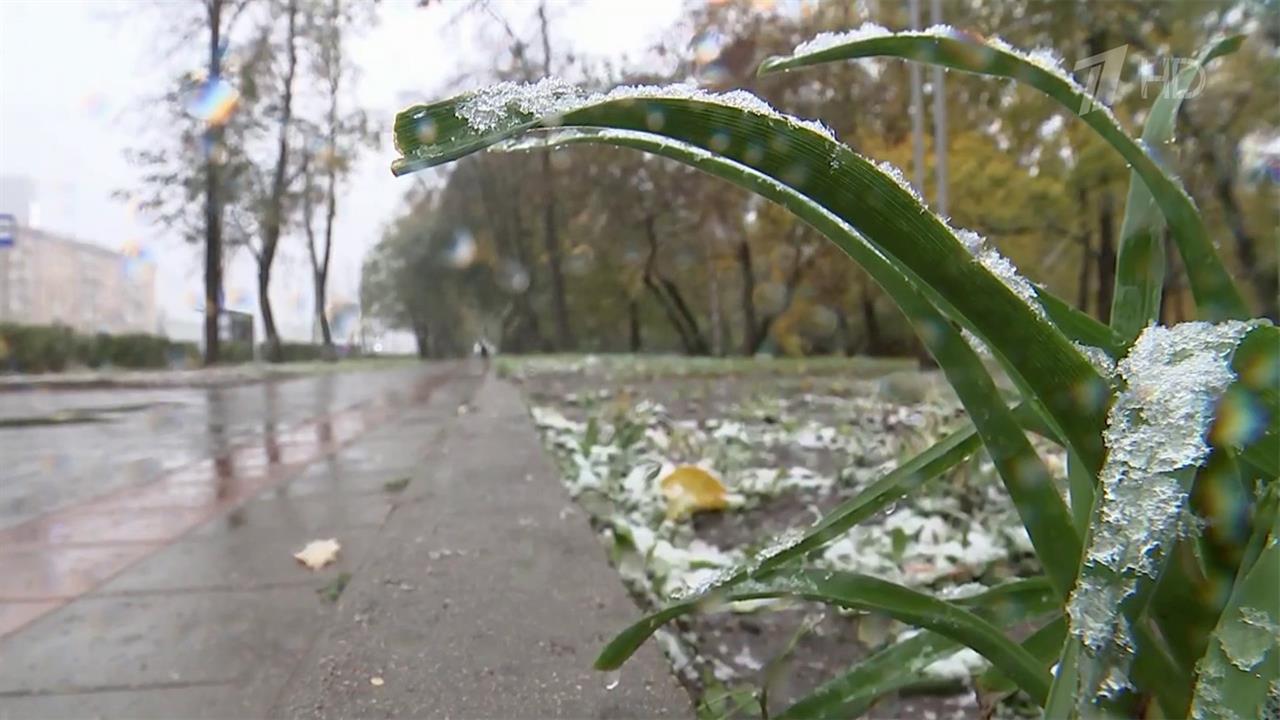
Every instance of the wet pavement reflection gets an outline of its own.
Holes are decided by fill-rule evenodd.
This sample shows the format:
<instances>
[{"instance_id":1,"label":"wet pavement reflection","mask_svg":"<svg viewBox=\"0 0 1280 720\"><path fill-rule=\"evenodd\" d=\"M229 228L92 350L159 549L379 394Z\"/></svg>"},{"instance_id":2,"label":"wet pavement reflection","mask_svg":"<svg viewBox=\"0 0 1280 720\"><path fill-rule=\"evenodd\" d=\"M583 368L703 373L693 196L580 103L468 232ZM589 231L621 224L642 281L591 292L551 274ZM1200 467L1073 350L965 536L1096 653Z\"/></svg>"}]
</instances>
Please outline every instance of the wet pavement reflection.
<instances>
[{"instance_id":1,"label":"wet pavement reflection","mask_svg":"<svg viewBox=\"0 0 1280 720\"><path fill-rule=\"evenodd\" d=\"M33 391L0 395L0 419L64 417L71 413L100 418L92 422L47 424L0 423L0 569L0 639L103 583L220 514L281 483L380 424L446 381L446 373L427 373L417 366L384 371L336 373L238 387L149 390Z\"/></svg>"}]
</instances>

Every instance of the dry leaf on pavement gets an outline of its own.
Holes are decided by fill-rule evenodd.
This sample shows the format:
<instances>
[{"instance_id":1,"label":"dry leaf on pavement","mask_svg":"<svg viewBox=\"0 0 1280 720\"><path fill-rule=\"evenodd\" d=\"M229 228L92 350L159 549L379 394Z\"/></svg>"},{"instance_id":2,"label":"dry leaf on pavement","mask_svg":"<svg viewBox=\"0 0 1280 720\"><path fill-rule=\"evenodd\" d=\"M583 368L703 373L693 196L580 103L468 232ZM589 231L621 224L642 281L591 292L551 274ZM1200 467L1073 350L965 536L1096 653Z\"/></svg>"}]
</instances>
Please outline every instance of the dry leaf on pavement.
<instances>
[{"instance_id":1,"label":"dry leaf on pavement","mask_svg":"<svg viewBox=\"0 0 1280 720\"><path fill-rule=\"evenodd\" d=\"M310 542L300 551L294 554L295 558L309 569L317 570L335 561L341 546L335 538L325 540L315 540Z\"/></svg>"}]
</instances>

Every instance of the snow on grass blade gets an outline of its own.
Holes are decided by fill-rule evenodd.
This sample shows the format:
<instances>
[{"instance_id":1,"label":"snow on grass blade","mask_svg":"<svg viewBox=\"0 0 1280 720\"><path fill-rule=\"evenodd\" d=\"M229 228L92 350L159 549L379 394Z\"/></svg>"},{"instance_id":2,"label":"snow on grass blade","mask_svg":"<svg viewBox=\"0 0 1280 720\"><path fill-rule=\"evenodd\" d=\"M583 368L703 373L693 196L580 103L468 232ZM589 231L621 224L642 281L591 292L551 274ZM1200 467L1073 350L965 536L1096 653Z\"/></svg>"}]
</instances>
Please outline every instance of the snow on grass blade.
<instances>
[{"instance_id":1,"label":"snow on grass blade","mask_svg":"<svg viewBox=\"0 0 1280 720\"><path fill-rule=\"evenodd\" d=\"M403 157L392 165L395 172L403 173L443 163L539 127L607 128L645 133L713 152L788 188L852 228L940 310L978 335L999 357L1017 383L1052 424L1058 435L1095 471L1102 463L1100 434L1109 394L1105 381L1053 324L1040 316L1026 301L971 255L951 228L874 164L835 141L823 128L780 114L742 92L720 97L678 86L674 88L627 88L615 95L594 96L582 102L534 102L519 94L507 104L511 118L499 123L486 114L484 124L473 127L457 115L459 107L473 101L474 94L435 104L410 108L397 115L395 138ZM723 174L735 182L746 184L735 172ZM553 113L538 119L531 110ZM851 243L840 246L852 255Z\"/></svg>"},{"instance_id":2,"label":"snow on grass blade","mask_svg":"<svg viewBox=\"0 0 1280 720\"><path fill-rule=\"evenodd\" d=\"M1035 657L1005 636L993 624L955 602L949 602L869 576L830 570L807 569L774 576L766 580L753 580L723 597L723 602L786 597L794 597L857 610L882 612L902 622L937 632L976 651L1013 680L1022 689L1042 704L1049 689L1050 679ZM623 631L602 651L594 666L601 670L615 670L663 623L681 614L701 608L713 609L714 605L691 602L674 606L641 621Z\"/></svg>"},{"instance_id":3,"label":"snow on grass blade","mask_svg":"<svg viewBox=\"0 0 1280 720\"><path fill-rule=\"evenodd\" d=\"M1211 321L1248 318L1247 307L1213 247L1198 210L1181 185L1160 166L1142 146L1129 137L1109 109L1090 94L1066 72L1053 52L1042 48L1025 54L997 38L984 39L944 26L924 30L885 34L879 31L853 34L845 43L831 37L814 47L799 46L791 56L769 58L760 66L760 75L835 61L871 57L896 57L981 74L1010 78L1028 84L1055 99L1072 113L1090 109L1079 117L1114 147L1146 184L1171 229L1184 262L1201 317ZM1229 52L1233 38L1214 47Z\"/></svg>"},{"instance_id":4,"label":"snow on grass blade","mask_svg":"<svg viewBox=\"0 0 1280 720\"><path fill-rule=\"evenodd\" d=\"M1165 223L1154 198L1137 170L1131 172L1117 258L1115 285L1110 318L1112 327L1129 342L1145 327L1158 322L1165 271L1165 255L1163 237ZM1233 36L1208 45L1195 60L1181 69L1170 84L1158 95L1147 116L1140 141L1142 146L1166 174L1174 175L1164 155L1173 142L1177 113L1188 91L1210 60L1237 50L1243 42L1244 36Z\"/></svg>"},{"instance_id":5,"label":"snow on grass blade","mask_svg":"<svg viewBox=\"0 0 1280 720\"><path fill-rule=\"evenodd\" d=\"M1231 364L1233 352L1255 323L1232 321L1215 325L1203 322L1186 323L1169 328L1155 326L1145 330L1116 369L1125 386L1110 410L1105 438L1109 455L1100 477L1101 496L1095 505L1091 534L1078 583L1068 605L1073 644L1080 644L1076 711L1087 714L1095 703L1112 703L1132 690L1127 679L1135 648L1133 630L1168 553L1177 538L1192 479L1211 451L1206 438L1219 400L1235 379Z\"/></svg>"}]
</instances>

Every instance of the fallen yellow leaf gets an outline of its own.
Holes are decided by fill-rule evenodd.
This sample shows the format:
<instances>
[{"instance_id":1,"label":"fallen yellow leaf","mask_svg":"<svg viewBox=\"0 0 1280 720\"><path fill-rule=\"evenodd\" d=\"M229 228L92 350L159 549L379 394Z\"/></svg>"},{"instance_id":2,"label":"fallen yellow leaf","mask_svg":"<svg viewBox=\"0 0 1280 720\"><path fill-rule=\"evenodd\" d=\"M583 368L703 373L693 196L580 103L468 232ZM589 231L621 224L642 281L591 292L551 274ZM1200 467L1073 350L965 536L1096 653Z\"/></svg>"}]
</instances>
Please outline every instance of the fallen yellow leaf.
<instances>
[{"instance_id":1,"label":"fallen yellow leaf","mask_svg":"<svg viewBox=\"0 0 1280 720\"><path fill-rule=\"evenodd\" d=\"M335 561L341 546L335 538L326 540L315 540L310 542L300 551L294 554L295 558L309 569L317 570Z\"/></svg>"},{"instance_id":2,"label":"fallen yellow leaf","mask_svg":"<svg viewBox=\"0 0 1280 720\"><path fill-rule=\"evenodd\" d=\"M667 519L677 519L686 517L696 512L724 510L727 506L726 489L719 479L705 469L691 465L681 465L674 469L661 480L662 492L667 501Z\"/></svg>"},{"instance_id":3,"label":"fallen yellow leaf","mask_svg":"<svg viewBox=\"0 0 1280 720\"><path fill-rule=\"evenodd\" d=\"M375 676L370 678L370 684L376 687L380 687L384 685L384 681L382 677Z\"/></svg>"}]
</instances>

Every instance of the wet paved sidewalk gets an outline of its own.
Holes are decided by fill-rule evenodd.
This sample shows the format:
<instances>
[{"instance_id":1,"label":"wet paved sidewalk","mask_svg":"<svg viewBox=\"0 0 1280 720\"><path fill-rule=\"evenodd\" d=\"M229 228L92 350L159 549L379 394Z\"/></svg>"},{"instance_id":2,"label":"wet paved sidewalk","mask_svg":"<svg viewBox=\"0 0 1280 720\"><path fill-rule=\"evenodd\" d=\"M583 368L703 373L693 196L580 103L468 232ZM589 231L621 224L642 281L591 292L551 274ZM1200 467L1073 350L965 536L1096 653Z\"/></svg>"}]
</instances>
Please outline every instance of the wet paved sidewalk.
<instances>
[{"instance_id":1,"label":"wet paved sidewalk","mask_svg":"<svg viewBox=\"0 0 1280 720\"><path fill-rule=\"evenodd\" d=\"M645 717L690 715L688 701L652 645L642 650L617 689L608 690L589 664L604 640L637 614L585 520L568 502L512 385L483 375L476 364L419 366L399 375L358 377L328 413L305 418L307 385L285 390L269 418L292 418L265 431L243 407L252 394L226 403L223 429L244 426L213 455L97 496L16 514L0 528L0 718L494 717ZM343 545L339 562L316 573L304 569L290 556L307 542L333 536ZM335 603L333 591L350 579Z\"/></svg>"},{"instance_id":2,"label":"wet paved sidewalk","mask_svg":"<svg viewBox=\"0 0 1280 720\"><path fill-rule=\"evenodd\" d=\"M303 397L317 389L309 385L278 388L282 402L268 412L232 390L219 414L214 455L39 512L11 513L0 534L0 718L161 717L262 717L299 658L334 615L335 607L324 591L359 563L399 498L394 481L420 473L423 458L479 382L480 367L443 364L355 377L356 385L334 393L325 413L309 418ZM343 544L339 562L315 573L304 569L291 555L312 539L333 537ZM34 483L9 464L2 471L7 483ZM49 474L43 482L85 482ZM273 393L260 385L249 393Z\"/></svg>"}]
</instances>

